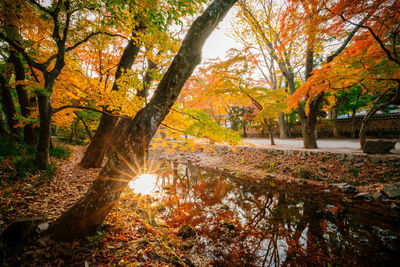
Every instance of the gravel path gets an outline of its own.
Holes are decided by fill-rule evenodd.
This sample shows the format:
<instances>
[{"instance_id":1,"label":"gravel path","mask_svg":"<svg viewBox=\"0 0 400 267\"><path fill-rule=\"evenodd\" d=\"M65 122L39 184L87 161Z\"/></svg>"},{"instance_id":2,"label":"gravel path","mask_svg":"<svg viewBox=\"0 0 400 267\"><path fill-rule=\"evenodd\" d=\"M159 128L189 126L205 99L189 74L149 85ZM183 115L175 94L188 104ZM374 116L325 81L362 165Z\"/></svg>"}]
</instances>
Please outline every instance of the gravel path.
<instances>
[{"instance_id":1,"label":"gravel path","mask_svg":"<svg viewBox=\"0 0 400 267\"><path fill-rule=\"evenodd\" d=\"M317 142L320 151L347 153L351 152L356 153L361 153L360 145L358 139L319 139ZM302 139L275 139L276 144L273 148L280 149L303 149L303 143ZM259 138L245 138L244 140L249 143L262 147L270 147L270 139ZM400 154L400 141L391 152L396 154Z\"/></svg>"}]
</instances>

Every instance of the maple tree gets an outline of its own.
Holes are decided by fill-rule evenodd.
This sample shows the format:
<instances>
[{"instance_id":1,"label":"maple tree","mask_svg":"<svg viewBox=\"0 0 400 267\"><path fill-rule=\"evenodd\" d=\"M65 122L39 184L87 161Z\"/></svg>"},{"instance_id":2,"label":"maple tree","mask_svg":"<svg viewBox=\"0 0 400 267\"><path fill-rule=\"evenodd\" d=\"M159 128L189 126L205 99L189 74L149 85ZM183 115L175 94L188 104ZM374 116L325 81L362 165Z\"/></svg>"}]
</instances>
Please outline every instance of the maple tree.
<instances>
[{"instance_id":1,"label":"maple tree","mask_svg":"<svg viewBox=\"0 0 400 267\"><path fill-rule=\"evenodd\" d=\"M327 92L332 91L337 92L342 89L349 88L353 86L361 86L362 92L371 94L375 99L369 108L368 113L364 116L359 135L361 147L363 147L365 140L366 126L369 120L377 111L386 107L392 104L399 104L400 87L399 78L399 63L397 50L400 48L397 40L399 20L398 3L390 1L380 1L368 3L355 3L351 1L341 1L338 5L331 9L327 8L334 16L342 22L349 23L355 27L353 31L357 29L363 30L350 47L342 54L336 53L329 57L327 63L313 72L311 78L305 82L295 94L295 99L307 96L306 111L312 101L316 101ZM361 23L352 21L354 17L361 16L365 17ZM290 104L293 105L293 99Z\"/></svg>"}]
</instances>

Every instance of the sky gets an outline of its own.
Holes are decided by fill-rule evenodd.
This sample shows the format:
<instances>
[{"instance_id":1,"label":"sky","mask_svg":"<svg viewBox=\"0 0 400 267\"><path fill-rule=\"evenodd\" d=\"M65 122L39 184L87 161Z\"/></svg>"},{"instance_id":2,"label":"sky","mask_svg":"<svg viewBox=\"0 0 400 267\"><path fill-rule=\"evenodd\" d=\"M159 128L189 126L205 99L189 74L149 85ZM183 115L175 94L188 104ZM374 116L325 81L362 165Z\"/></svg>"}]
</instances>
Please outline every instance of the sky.
<instances>
[{"instance_id":1,"label":"sky","mask_svg":"<svg viewBox=\"0 0 400 267\"><path fill-rule=\"evenodd\" d=\"M232 48L239 48L240 44L227 35L231 26L231 24L235 11L233 7L231 9L222 22L218 25L217 29L213 32L206 42L203 48L202 57L202 64L208 59L215 58L219 57L220 59L224 59L227 51Z\"/></svg>"}]
</instances>

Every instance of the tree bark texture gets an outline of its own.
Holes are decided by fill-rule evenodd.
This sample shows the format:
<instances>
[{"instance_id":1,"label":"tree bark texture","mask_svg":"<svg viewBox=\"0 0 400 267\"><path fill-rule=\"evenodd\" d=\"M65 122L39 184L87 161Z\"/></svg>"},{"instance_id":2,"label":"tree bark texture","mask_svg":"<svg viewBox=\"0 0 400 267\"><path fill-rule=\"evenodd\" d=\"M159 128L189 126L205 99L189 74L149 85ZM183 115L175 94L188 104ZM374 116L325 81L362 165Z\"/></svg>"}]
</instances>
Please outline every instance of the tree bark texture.
<instances>
[{"instance_id":1,"label":"tree bark texture","mask_svg":"<svg viewBox=\"0 0 400 267\"><path fill-rule=\"evenodd\" d=\"M193 23L183 41L180 49L158 86L149 104L136 114L125 131L121 133L123 140L115 144L116 150L108 161L91 187L83 197L77 203L64 213L50 226L49 230L56 239L71 239L75 237L83 237L91 234L98 229L125 187L139 169L144 163L150 142L154 134L176 100L183 86L201 60L201 50L206 40L237 0L215 0L210 5Z\"/></svg>"},{"instance_id":2,"label":"tree bark texture","mask_svg":"<svg viewBox=\"0 0 400 267\"><path fill-rule=\"evenodd\" d=\"M28 118L30 114L30 109L32 106L26 90L23 85L16 85L16 89L22 116ZM10 53L10 59L14 67L15 73L15 81L25 81L25 71L24 66L20 58L12 50ZM35 144L35 136L34 129L31 123L27 123L24 127L24 142L30 145Z\"/></svg>"},{"instance_id":3,"label":"tree bark texture","mask_svg":"<svg viewBox=\"0 0 400 267\"><path fill-rule=\"evenodd\" d=\"M51 119L52 115L51 100L51 96L46 94L42 94L38 96L39 113L40 117L39 139L37 149L37 153L36 160L39 168L43 170L50 164L49 150L50 146L51 130Z\"/></svg>"},{"instance_id":4,"label":"tree bark texture","mask_svg":"<svg viewBox=\"0 0 400 267\"><path fill-rule=\"evenodd\" d=\"M100 119L100 123L92 140L85 152L84 156L81 161L82 167L87 168L97 168L101 167L108 144L114 128L119 118L103 114ZM132 67L140 49L140 47L136 45L134 40L130 40L125 48L118 65L115 77L115 81L113 85L112 90L118 90L117 80L122 76L124 70L129 69Z\"/></svg>"}]
</instances>

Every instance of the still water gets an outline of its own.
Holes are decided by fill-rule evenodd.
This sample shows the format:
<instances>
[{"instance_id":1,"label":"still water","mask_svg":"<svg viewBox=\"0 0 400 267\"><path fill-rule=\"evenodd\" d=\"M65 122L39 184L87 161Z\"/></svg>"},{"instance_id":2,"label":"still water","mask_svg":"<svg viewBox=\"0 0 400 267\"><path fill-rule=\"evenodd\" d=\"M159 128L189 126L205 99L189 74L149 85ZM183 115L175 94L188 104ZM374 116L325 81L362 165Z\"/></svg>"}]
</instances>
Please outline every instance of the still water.
<instances>
[{"instance_id":1,"label":"still water","mask_svg":"<svg viewBox=\"0 0 400 267\"><path fill-rule=\"evenodd\" d=\"M340 195L329 194L314 190L311 187L276 183L270 180L254 181L229 177L213 172L178 164L168 164L153 174L144 174L129 184L134 193L151 194L162 207L160 215L170 227L178 227L188 224L196 230L197 236L187 241L191 255L201 255L203 263L215 266L400 266L400 216L399 212L370 205L363 201L351 202L344 201Z\"/></svg>"}]
</instances>

